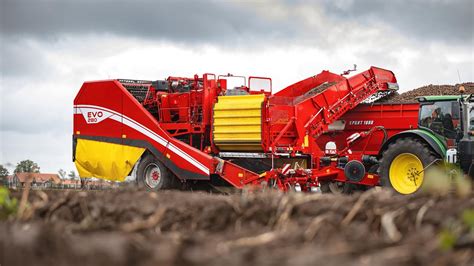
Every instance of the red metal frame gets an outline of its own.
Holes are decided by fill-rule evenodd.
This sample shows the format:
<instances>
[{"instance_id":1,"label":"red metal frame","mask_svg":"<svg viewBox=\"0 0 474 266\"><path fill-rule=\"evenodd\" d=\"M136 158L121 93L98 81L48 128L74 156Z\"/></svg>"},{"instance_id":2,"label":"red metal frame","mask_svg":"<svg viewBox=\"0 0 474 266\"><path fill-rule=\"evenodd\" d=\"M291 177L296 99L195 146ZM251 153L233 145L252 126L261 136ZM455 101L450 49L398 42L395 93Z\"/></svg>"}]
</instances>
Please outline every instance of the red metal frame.
<instances>
[{"instance_id":1,"label":"red metal frame","mask_svg":"<svg viewBox=\"0 0 474 266\"><path fill-rule=\"evenodd\" d=\"M260 94L263 93L267 95L271 95L272 93L272 79L267 77L249 76L248 81L248 85L247 85L250 91L250 93L256 94ZM270 87L268 91L264 90L259 90L253 89L251 85L251 81L252 79L267 80L269 80L270 84Z\"/></svg>"}]
</instances>

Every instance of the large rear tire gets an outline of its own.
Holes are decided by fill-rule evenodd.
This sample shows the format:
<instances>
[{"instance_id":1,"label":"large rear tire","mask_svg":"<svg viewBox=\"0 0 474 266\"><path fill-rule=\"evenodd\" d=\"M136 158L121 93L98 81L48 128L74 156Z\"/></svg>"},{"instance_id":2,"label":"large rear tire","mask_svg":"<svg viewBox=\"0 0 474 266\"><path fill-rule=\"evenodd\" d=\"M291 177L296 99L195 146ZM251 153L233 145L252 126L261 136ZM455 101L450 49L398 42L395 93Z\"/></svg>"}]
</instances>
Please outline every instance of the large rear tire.
<instances>
[{"instance_id":1,"label":"large rear tire","mask_svg":"<svg viewBox=\"0 0 474 266\"><path fill-rule=\"evenodd\" d=\"M137 182L139 187L154 191L158 190L169 189L173 188L174 182L175 177L169 171L166 167L151 154L146 154L140 161L137 170Z\"/></svg>"},{"instance_id":2,"label":"large rear tire","mask_svg":"<svg viewBox=\"0 0 474 266\"><path fill-rule=\"evenodd\" d=\"M404 139L399 139L394 143L390 144L388 148L383 154L379 169L380 177L380 182L382 186L395 191L400 194L412 194L418 191L422 185L426 168L436 160L436 157L432 151L428 146L417 140L412 138L402 138Z\"/></svg>"}]
</instances>

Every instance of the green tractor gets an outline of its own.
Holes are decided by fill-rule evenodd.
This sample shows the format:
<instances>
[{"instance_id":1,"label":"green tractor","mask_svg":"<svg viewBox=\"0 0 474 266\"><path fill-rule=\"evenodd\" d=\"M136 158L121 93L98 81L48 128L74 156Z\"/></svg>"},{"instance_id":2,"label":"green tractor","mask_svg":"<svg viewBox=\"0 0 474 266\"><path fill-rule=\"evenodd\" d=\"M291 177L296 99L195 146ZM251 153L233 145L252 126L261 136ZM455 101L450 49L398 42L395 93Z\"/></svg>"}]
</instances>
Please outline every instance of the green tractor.
<instances>
[{"instance_id":1,"label":"green tractor","mask_svg":"<svg viewBox=\"0 0 474 266\"><path fill-rule=\"evenodd\" d=\"M426 96L417 98L420 104L418 120L418 129L404 131L392 137L384 143L380 157L379 172L382 186L391 188L401 194L413 194L422 186L426 168L436 164L442 164L455 165L470 177L474 176L473 158L474 154L474 95L465 96L459 95L454 96Z\"/></svg>"}]
</instances>

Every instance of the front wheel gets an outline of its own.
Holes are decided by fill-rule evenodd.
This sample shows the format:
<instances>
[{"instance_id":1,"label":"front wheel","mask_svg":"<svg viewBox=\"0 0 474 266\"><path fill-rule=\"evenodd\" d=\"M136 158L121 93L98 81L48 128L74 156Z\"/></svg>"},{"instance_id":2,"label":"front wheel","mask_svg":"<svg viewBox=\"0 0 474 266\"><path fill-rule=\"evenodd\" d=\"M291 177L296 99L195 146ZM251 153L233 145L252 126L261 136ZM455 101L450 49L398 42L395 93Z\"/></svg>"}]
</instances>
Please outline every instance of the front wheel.
<instances>
[{"instance_id":1,"label":"front wheel","mask_svg":"<svg viewBox=\"0 0 474 266\"><path fill-rule=\"evenodd\" d=\"M139 163L137 171L137 182L139 187L143 187L149 190L157 190L168 189L172 188L173 180L174 177L172 175L165 166L152 155L148 154L149 155L145 155Z\"/></svg>"},{"instance_id":2,"label":"front wheel","mask_svg":"<svg viewBox=\"0 0 474 266\"><path fill-rule=\"evenodd\" d=\"M425 171L428 166L434 163L436 159L431 150L431 149L419 141L411 138L398 139L395 143L389 145L388 149L383 154L379 169L380 173L380 181L382 186L393 190L401 194L412 194L418 191L423 183Z\"/></svg>"}]
</instances>

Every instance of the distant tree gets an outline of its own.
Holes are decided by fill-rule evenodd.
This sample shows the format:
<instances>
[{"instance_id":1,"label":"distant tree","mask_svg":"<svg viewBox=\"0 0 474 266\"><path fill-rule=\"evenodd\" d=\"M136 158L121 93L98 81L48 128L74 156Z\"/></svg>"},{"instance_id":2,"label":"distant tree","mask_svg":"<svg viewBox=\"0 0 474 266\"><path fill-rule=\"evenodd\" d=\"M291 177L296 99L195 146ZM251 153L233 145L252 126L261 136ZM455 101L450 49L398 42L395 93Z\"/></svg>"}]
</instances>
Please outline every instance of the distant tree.
<instances>
[{"instance_id":1,"label":"distant tree","mask_svg":"<svg viewBox=\"0 0 474 266\"><path fill-rule=\"evenodd\" d=\"M61 169L60 170L59 168L58 173L62 180L63 179L65 178L67 173L66 172L65 170Z\"/></svg>"},{"instance_id":2,"label":"distant tree","mask_svg":"<svg viewBox=\"0 0 474 266\"><path fill-rule=\"evenodd\" d=\"M9 173L8 169L7 169L2 165L0 165L0 185L7 185L8 182L6 177L10 174Z\"/></svg>"},{"instance_id":3,"label":"distant tree","mask_svg":"<svg viewBox=\"0 0 474 266\"><path fill-rule=\"evenodd\" d=\"M77 179L78 178L76 174L72 169L68 175L69 178L73 179Z\"/></svg>"},{"instance_id":4,"label":"distant tree","mask_svg":"<svg viewBox=\"0 0 474 266\"><path fill-rule=\"evenodd\" d=\"M9 173L8 169L7 169L2 165L0 165L0 177L5 177L9 175Z\"/></svg>"},{"instance_id":5,"label":"distant tree","mask_svg":"<svg viewBox=\"0 0 474 266\"><path fill-rule=\"evenodd\" d=\"M23 160L18 163L14 171L14 173L20 173L24 172L31 173L39 173L40 171L40 167L34 162L30 160Z\"/></svg>"}]
</instances>

